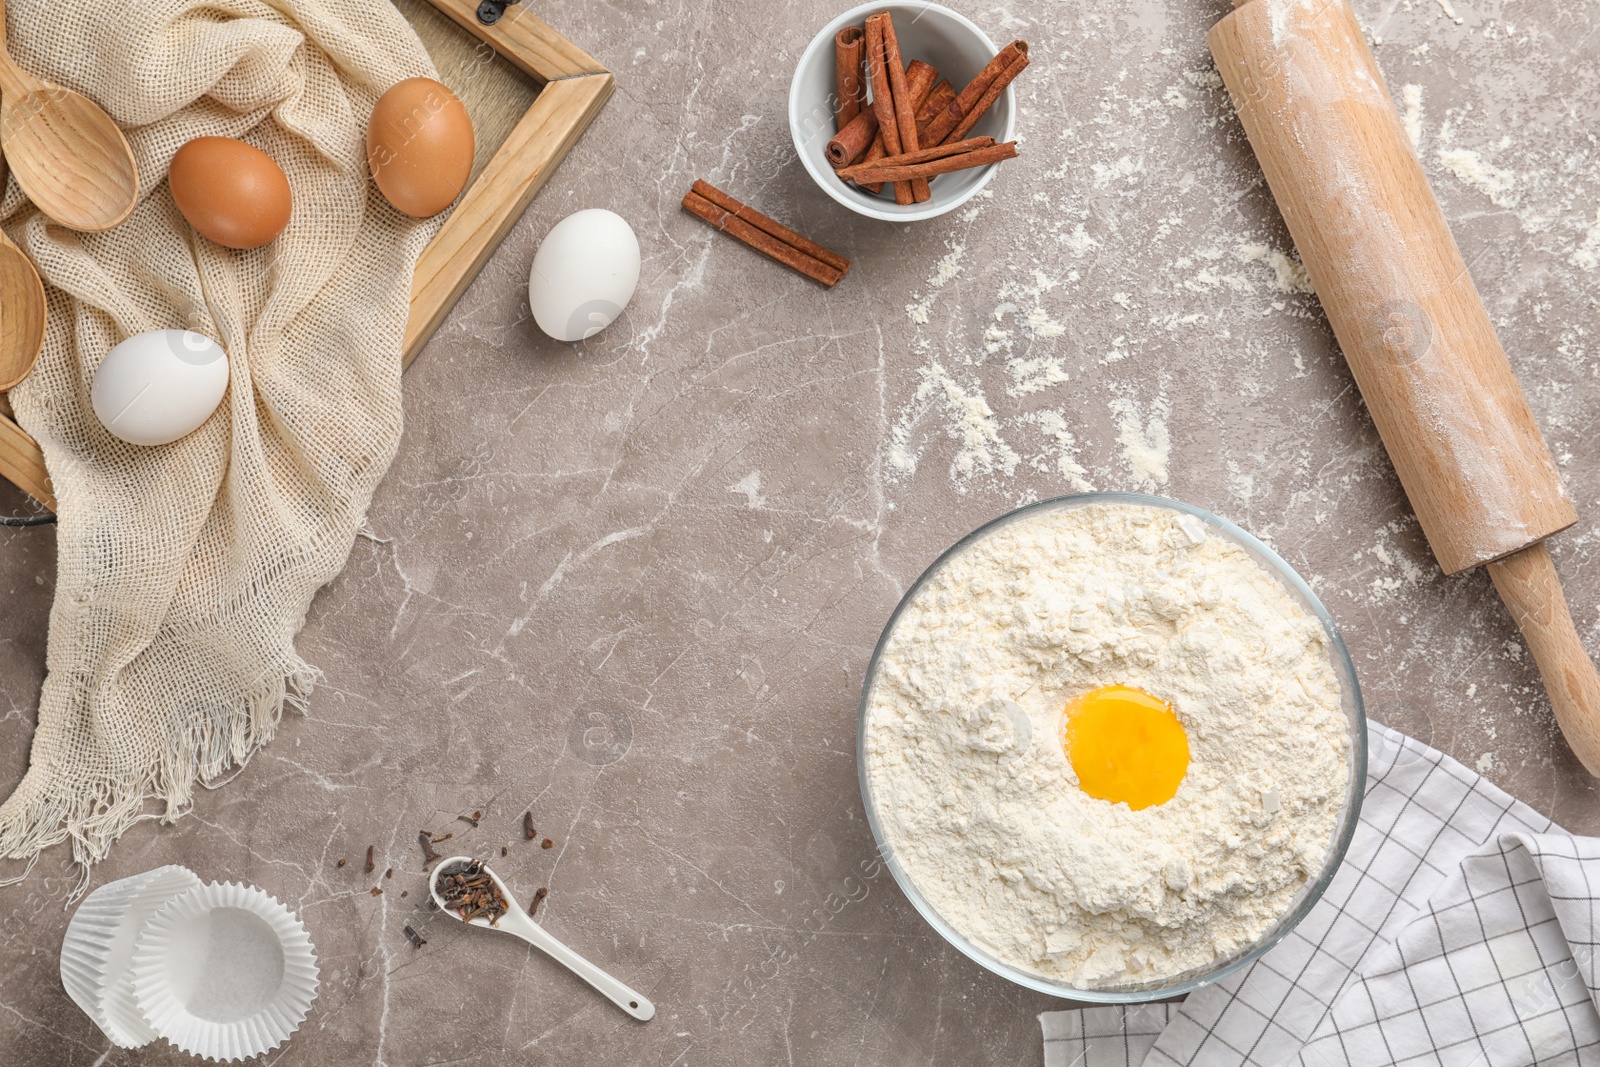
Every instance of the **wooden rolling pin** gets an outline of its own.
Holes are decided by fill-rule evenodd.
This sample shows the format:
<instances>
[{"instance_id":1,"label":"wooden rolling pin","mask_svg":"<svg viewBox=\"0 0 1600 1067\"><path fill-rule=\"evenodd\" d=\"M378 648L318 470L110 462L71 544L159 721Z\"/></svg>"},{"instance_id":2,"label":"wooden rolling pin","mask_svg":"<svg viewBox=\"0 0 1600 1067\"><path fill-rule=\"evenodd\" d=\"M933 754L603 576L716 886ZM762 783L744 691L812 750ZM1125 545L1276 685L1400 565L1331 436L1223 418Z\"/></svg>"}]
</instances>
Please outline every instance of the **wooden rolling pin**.
<instances>
[{"instance_id":1,"label":"wooden rolling pin","mask_svg":"<svg viewBox=\"0 0 1600 1067\"><path fill-rule=\"evenodd\" d=\"M1528 643L1567 741L1589 772L1600 777L1600 677L1580 642L1543 539L1575 522L1577 516L1347 0L1236 0L1238 7L1213 27L1207 41L1258 160L1432 550L1447 575L1484 565Z\"/></svg>"}]
</instances>

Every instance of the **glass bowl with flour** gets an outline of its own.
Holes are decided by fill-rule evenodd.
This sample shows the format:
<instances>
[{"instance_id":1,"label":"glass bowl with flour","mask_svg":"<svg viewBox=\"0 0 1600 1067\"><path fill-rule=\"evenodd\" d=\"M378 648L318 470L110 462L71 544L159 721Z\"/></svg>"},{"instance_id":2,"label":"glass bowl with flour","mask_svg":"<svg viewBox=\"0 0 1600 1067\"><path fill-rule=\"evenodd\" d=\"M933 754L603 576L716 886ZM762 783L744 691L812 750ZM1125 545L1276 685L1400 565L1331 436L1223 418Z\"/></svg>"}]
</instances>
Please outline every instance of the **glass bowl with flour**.
<instances>
[{"instance_id":1,"label":"glass bowl with flour","mask_svg":"<svg viewBox=\"0 0 1600 1067\"><path fill-rule=\"evenodd\" d=\"M867 670L860 715L858 764L867 817L890 871L913 904L946 940L984 967L1028 988L1084 1002L1135 1002L1181 995L1245 966L1284 936L1318 900L1343 858L1358 817L1367 760L1365 718L1353 666L1331 618L1307 584L1268 547L1223 519L1176 501L1135 494L1092 493L1043 501L1001 516L960 540L921 575L891 616Z\"/></svg>"}]
</instances>

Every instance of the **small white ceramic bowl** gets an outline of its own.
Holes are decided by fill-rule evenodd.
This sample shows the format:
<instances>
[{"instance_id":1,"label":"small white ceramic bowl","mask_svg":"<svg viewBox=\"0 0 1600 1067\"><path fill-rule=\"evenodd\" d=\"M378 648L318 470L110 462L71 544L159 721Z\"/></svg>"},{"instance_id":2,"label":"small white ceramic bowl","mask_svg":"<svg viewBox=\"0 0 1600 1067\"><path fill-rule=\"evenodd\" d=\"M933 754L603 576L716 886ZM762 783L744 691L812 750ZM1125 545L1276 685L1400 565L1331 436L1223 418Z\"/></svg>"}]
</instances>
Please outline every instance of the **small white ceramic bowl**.
<instances>
[{"instance_id":1,"label":"small white ceramic bowl","mask_svg":"<svg viewBox=\"0 0 1600 1067\"><path fill-rule=\"evenodd\" d=\"M789 93L789 121L794 145L807 172L830 197L859 214L886 221L907 222L937 217L966 203L988 183L999 164L944 174L931 181L932 199L904 207L895 203L890 185L878 196L837 179L825 155L826 143L835 135L835 34L846 25L860 25L868 15L881 11L891 12L904 63L917 58L934 66L958 92L999 50L986 34L964 16L933 3L872 2L848 10L826 25L805 49L796 68ZM997 141L1013 140L1016 110L1014 87L1008 87L988 112L976 123L968 136L992 136Z\"/></svg>"}]
</instances>

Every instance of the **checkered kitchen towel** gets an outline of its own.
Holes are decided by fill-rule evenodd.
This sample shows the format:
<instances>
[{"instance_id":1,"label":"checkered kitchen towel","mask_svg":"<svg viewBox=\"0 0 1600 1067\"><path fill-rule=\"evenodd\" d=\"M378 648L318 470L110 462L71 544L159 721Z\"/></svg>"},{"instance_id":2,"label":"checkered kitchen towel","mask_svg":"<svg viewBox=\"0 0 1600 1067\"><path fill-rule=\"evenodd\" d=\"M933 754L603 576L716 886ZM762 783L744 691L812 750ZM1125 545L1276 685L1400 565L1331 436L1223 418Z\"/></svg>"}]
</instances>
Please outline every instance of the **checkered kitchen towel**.
<instances>
[{"instance_id":1,"label":"checkered kitchen towel","mask_svg":"<svg viewBox=\"0 0 1600 1067\"><path fill-rule=\"evenodd\" d=\"M1176 1004L1042 1013L1046 1067L1235 1067L1239 1065L1501 1067L1508 1065L1600 1064L1600 981L1596 963L1600 877L1600 839L1574 837L1451 758L1389 728L1369 722L1369 778L1361 819L1345 861L1321 901L1283 941L1249 968Z\"/></svg>"}]
</instances>

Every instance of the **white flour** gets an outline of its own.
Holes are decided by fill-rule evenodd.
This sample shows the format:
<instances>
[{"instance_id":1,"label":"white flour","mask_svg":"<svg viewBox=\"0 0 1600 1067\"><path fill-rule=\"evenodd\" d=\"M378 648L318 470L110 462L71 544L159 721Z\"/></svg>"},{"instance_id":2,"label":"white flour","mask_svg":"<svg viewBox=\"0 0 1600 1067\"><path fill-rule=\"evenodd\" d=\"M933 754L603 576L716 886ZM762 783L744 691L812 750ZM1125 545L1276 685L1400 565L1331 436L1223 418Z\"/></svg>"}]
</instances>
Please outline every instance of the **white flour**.
<instances>
[{"instance_id":1,"label":"white flour","mask_svg":"<svg viewBox=\"0 0 1600 1067\"><path fill-rule=\"evenodd\" d=\"M1324 862L1348 781L1346 720L1322 629L1258 563L1192 517L1134 505L1097 505L1038 514L1012 522L961 553L926 585L899 621L883 655L867 728L866 763L873 798L888 846L922 894L951 925L1004 962L1084 988L1149 982L1204 967L1256 941L1283 913ZM1136 812L1082 793L1060 743L1062 707L1072 696L1109 683L1137 686L1172 703L1188 735L1192 759L1174 799ZM997 696L1021 705L1008 716Z\"/></svg>"},{"instance_id":2,"label":"white flour","mask_svg":"<svg viewBox=\"0 0 1600 1067\"><path fill-rule=\"evenodd\" d=\"M1458 148L1441 148L1437 154L1439 162L1446 167L1461 181L1483 192L1496 205L1504 207L1514 207L1516 203L1515 193L1516 179L1514 172L1493 165L1485 161L1477 150Z\"/></svg>"},{"instance_id":3,"label":"white flour","mask_svg":"<svg viewBox=\"0 0 1600 1067\"><path fill-rule=\"evenodd\" d=\"M934 271L927 280L927 293L918 303L907 305L906 310L912 322L920 325L927 324L934 295L961 271L961 262L965 249L961 243L951 243L949 252L937 263Z\"/></svg>"},{"instance_id":4,"label":"white flour","mask_svg":"<svg viewBox=\"0 0 1600 1067\"><path fill-rule=\"evenodd\" d=\"M1170 436L1166 421L1171 407L1164 398L1159 398L1151 405L1149 414L1142 423L1137 406L1131 400L1121 398L1111 401L1111 409L1118 419L1118 440L1134 483L1140 490L1155 491L1167 483L1170 451Z\"/></svg>"},{"instance_id":5,"label":"white flour","mask_svg":"<svg viewBox=\"0 0 1600 1067\"><path fill-rule=\"evenodd\" d=\"M1422 116L1422 86L1415 84L1405 84L1402 89L1402 98L1404 106L1402 121L1413 149L1420 150L1423 137Z\"/></svg>"},{"instance_id":6,"label":"white flour","mask_svg":"<svg viewBox=\"0 0 1600 1067\"><path fill-rule=\"evenodd\" d=\"M1306 269L1297 255L1272 249L1262 243L1249 242L1238 245L1234 253L1241 262L1262 262L1273 269L1275 286L1281 292L1310 294L1315 292Z\"/></svg>"},{"instance_id":7,"label":"white flour","mask_svg":"<svg viewBox=\"0 0 1600 1067\"><path fill-rule=\"evenodd\" d=\"M1600 264L1600 210L1596 210L1595 222L1584 231L1584 243L1575 249L1569 258L1570 263L1587 271L1594 271Z\"/></svg>"},{"instance_id":8,"label":"white flour","mask_svg":"<svg viewBox=\"0 0 1600 1067\"><path fill-rule=\"evenodd\" d=\"M920 371L921 380L915 398L918 413L931 408L942 409L947 415L947 431L960 445L951 465L951 475L958 486L964 486L974 475L1000 473L1007 477L1013 473L1021 459L1000 435L998 421L982 392L962 386L938 361L932 361ZM897 426L889 441L888 462L893 470L908 473L915 470L916 455L909 441L910 432L916 421L915 414Z\"/></svg>"}]
</instances>

